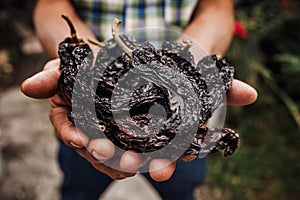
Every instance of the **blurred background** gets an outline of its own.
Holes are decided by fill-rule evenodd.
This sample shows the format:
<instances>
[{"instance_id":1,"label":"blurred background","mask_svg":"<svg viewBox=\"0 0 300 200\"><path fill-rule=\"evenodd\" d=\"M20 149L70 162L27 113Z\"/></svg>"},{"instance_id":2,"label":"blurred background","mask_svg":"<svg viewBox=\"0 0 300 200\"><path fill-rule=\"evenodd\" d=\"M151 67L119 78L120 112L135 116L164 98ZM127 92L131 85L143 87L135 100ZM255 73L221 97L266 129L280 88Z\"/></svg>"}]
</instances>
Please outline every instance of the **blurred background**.
<instances>
[{"instance_id":1,"label":"blurred background","mask_svg":"<svg viewBox=\"0 0 300 200\"><path fill-rule=\"evenodd\" d=\"M210 155L205 183L197 188L195 192L197 199L258 199L262 200L279 199L296 200L300 195L299 185L300 175L300 72L300 2L296 0L243 0L235 1L236 11L236 20L232 45L225 56L236 68L236 77L254 86L259 94L258 101L254 105L243 107L229 107L227 111L227 126L238 130L241 136L240 148L232 157L225 159L218 153ZM31 17L35 1L31 0L18 1L14 0L0 0L0 7L0 148L1 152L0 163L0 199L10 200L19 199L58 199L58 191L61 175L55 159L57 145L54 137L52 128L48 120L48 108L47 101L34 100L24 97L19 90L19 86L22 80L40 70L47 59L43 53L39 44L35 37ZM150 187L145 184L145 190Z\"/></svg>"}]
</instances>

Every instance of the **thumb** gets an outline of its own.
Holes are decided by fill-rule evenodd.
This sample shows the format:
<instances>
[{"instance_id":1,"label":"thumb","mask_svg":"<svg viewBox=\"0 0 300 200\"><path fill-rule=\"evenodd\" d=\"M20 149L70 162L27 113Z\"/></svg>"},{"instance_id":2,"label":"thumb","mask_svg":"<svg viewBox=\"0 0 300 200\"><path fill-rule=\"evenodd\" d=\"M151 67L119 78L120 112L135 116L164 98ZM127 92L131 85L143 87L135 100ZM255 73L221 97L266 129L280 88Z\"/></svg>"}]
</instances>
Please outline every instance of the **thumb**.
<instances>
[{"instance_id":1,"label":"thumb","mask_svg":"<svg viewBox=\"0 0 300 200\"><path fill-rule=\"evenodd\" d=\"M49 61L45 66L43 71L40 72L27 79L23 82L21 86L21 90L26 96L38 99L48 98L52 96L57 92L58 82L59 77L60 73L58 69L59 65L59 60L57 59L55 60Z\"/></svg>"}]
</instances>

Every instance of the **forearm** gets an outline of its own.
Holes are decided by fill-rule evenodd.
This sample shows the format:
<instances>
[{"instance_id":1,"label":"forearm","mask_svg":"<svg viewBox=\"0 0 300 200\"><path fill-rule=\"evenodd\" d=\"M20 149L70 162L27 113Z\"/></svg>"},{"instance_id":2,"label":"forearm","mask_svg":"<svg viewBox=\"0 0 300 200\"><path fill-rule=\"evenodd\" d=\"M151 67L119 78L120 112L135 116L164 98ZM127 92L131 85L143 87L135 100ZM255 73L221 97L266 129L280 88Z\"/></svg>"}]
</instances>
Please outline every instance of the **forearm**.
<instances>
[{"instance_id":1,"label":"forearm","mask_svg":"<svg viewBox=\"0 0 300 200\"><path fill-rule=\"evenodd\" d=\"M232 0L202 0L196 12L196 14L193 20L183 33L188 36L202 45L209 54L224 54L229 46L232 39L234 22L234 15L233 4Z\"/></svg>"},{"instance_id":2,"label":"forearm","mask_svg":"<svg viewBox=\"0 0 300 200\"><path fill-rule=\"evenodd\" d=\"M33 17L36 33L36 34L40 41L47 55L51 58L56 58L58 55L57 50L58 52L58 44L65 38L69 36L70 31L65 21L61 17L62 14L68 16L72 21L77 31L78 37L85 39L85 41L88 39L95 39L95 37L91 30L87 27L77 15L70 1L66 0L39 0L36 5Z\"/></svg>"}]
</instances>

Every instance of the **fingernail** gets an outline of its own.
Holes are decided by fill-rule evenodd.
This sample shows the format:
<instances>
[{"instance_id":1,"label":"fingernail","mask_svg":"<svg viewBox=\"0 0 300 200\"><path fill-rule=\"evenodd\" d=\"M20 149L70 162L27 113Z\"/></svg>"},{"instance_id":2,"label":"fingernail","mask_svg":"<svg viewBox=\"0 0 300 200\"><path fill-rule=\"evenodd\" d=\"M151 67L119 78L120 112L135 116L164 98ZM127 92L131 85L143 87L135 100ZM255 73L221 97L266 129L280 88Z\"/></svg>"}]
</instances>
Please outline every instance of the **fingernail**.
<instances>
[{"instance_id":1,"label":"fingernail","mask_svg":"<svg viewBox=\"0 0 300 200\"><path fill-rule=\"evenodd\" d=\"M70 140L69 145L72 146L74 148L83 148L83 147L78 145L71 141Z\"/></svg>"},{"instance_id":2,"label":"fingernail","mask_svg":"<svg viewBox=\"0 0 300 200\"><path fill-rule=\"evenodd\" d=\"M94 158L100 161L104 161L108 159L107 156L105 156L99 153L94 150L92 150L91 153Z\"/></svg>"}]
</instances>

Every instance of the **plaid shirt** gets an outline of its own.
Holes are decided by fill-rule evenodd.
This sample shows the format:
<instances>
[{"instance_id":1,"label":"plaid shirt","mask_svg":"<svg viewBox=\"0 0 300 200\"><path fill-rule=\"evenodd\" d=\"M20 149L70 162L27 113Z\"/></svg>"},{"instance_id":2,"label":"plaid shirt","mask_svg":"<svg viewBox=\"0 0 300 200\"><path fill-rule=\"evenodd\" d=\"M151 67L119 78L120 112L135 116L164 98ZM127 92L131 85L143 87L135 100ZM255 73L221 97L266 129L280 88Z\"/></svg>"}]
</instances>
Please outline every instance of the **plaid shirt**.
<instances>
[{"instance_id":1,"label":"plaid shirt","mask_svg":"<svg viewBox=\"0 0 300 200\"><path fill-rule=\"evenodd\" d=\"M122 19L123 31L129 31L137 28L150 27L168 28L169 29L180 31L188 24L195 8L198 2L197 0L72 0L74 6L78 14L92 30L99 40L107 39L111 37L111 25L114 18Z\"/></svg>"}]
</instances>

